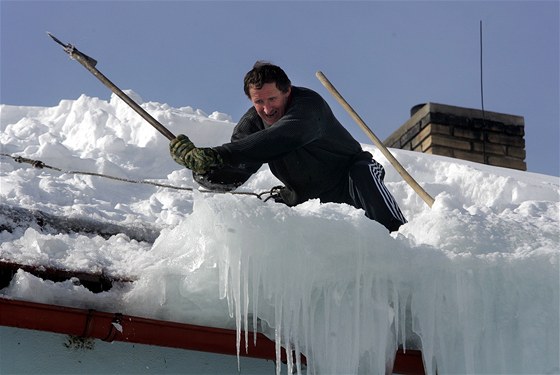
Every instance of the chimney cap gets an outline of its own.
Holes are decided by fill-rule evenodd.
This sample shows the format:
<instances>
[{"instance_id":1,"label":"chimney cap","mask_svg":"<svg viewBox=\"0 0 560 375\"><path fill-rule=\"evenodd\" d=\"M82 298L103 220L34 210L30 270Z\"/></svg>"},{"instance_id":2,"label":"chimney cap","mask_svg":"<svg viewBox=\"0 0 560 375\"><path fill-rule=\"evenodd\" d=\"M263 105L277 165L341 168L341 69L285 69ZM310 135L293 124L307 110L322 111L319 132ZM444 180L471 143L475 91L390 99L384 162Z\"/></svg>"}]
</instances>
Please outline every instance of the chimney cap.
<instances>
[{"instance_id":1,"label":"chimney cap","mask_svg":"<svg viewBox=\"0 0 560 375\"><path fill-rule=\"evenodd\" d=\"M428 103L421 103L416 105L412 106L410 112L410 117L415 116L413 115Z\"/></svg>"}]
</instances>

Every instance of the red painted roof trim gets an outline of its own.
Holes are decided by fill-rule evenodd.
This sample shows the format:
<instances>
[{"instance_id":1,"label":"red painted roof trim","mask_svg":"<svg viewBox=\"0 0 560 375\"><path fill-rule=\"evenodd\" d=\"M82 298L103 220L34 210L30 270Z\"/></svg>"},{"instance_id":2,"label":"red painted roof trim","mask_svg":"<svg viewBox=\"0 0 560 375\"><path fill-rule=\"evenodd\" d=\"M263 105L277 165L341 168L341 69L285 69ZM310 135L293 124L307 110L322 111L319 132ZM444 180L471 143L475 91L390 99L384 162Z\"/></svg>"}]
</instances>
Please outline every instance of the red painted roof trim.
<instances>
[{"instance_id":1,"label":"red painted roof trim","mask_svg":"<svg viewBox=\"0 0 560 375\"><path fill-rule=\"evenodd\" d=\"M106 341L119 341L217 353L222 354L236 355L236 332L231 330L150 319L140 317L53 305L0 298L0 325L28 329L100 339ZM267 359L275 359L275 344L262 334L257 333L257 346L253 346L253 333L249 331L249 353L245 353L242 349L240 355L244 356ZM244 348L244 335L242 335L241 347ZM119 324L122 329L118 330Z\"/></svg>"},{"instance_id":2,"label":"red painted roof trim","mask_svg":"<svg viewBox=\"0 0 560 375\"><path fill-rule=\"evenodd\" d=\"M31 329L111 341L119 341L168 347L230 355L236 355L236 332L232 330L149 319L140 317L53 305L9 299L0 297L0 325L25 329ZM257 345L253 346L254 332L249 332L248 353L245 352L244 335L241 335L241 356L272 360L276 359L275 343L262 334L257 332ZM421 352L409 350L405 353L399 350L396 356L393 372L404 374L425 374ZM282 362L286 361L286 353L282 348ZM306 361L302 356L302 364Z\"/></svg>"}]
</instances>

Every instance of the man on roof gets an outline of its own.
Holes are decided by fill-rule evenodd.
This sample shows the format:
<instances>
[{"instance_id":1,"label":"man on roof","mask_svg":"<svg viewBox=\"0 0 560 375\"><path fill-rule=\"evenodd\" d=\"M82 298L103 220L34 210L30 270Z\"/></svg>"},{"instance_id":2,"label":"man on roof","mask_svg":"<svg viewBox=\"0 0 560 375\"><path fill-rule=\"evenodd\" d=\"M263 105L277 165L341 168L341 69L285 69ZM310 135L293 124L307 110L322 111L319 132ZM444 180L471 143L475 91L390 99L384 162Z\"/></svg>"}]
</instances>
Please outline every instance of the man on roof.
<instances>
[{"instance_id":1,"label":"man on roof","mask_svg":"<svg viewBox=\"0 0 560 375\"><path fill-rule=\"evenodd\" d=\"M275 200L291 207L311 199L318 199L322 202L345 203L364 210L367 217L384 225L390 232L398 230L401 225L407 222L395 200L384 183L384 169L350 134L335 117L327 103L318 93L306 88L293 86L286 74L280 67L267 62L257 61L244 78L244 90L253 106L244 114L234 129L229 143L210 148L198 148L183 133L170 142L171 156L176 162L192 170L194 178L201 185L211 190L228 191L240 186L266 162L270 170L284 185L276 190Z\"/></svg>"}]
</instances>

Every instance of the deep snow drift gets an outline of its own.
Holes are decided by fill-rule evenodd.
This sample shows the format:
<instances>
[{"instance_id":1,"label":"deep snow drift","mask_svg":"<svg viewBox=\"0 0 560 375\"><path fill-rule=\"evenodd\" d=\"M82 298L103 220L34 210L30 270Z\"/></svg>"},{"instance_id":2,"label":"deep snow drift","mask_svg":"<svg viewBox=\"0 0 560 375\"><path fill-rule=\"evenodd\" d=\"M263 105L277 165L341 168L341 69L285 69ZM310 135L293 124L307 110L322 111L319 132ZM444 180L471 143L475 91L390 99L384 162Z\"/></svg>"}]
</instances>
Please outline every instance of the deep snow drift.
<instances>
[{"instance_id":1,"label":"deep snow drift","mask_svg":"<svg viewBox=\"0 0 560 375\"><path fill-rule=\"evenodd\" d=\"M6 229L0 233L0 260L75 270L102 271L111 276L136 278L136 282L119 285L98 295L70 281L53 284L20 270L9 286L0 291L2 297L96 309L190 323L239 329L239 334L258 325L279 344L305 354L309 361L308 373L383 373L400 345L422 349L427 372L452 373L560 373L559 358L559 178L393 149L393 154L437 201L430 210L372 145L364 145L386 169L386 182L410 222L393 235L352 207L311 201L294 208L260 200L253 195L215 194L198 191L189 171L174 163L168 154L168 141L114 95L109 102L83 95L76 100L65 100L53 108L1 106L1 153L40 160L67 173L21 164L4 155L1 159L1 213L14 208L38 210L56 217L87 220L94 229L110 225L127 230L108 237L87 233L65 233L1 215L0 224ZM132 92L127 92L174 134L187 133L197 146L213 146L228 141L234 124L229 116L216 112L210 115L189 107L173 108L165 104L144 101ZM260 193L279 183L265 166L237 191ZM67 171L95 172L132 180L145 180L196 189L191 191L124 182Z\"/></svg>"}]
</instances>

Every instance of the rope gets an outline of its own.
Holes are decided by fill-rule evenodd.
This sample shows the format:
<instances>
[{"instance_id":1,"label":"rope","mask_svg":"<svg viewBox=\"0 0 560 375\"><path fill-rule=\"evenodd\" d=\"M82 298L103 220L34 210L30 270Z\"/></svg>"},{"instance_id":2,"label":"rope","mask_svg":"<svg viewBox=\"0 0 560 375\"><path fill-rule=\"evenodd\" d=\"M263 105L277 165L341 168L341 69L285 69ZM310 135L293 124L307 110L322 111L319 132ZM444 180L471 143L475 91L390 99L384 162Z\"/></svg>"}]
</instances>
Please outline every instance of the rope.
<instances>
[{"instance_id":1,"label":"rope","mask_svg":"<svg viewBox=\"0 0 560 375\"><path fill-rule=\"evenodd\" d=\"M125 178L117 177L99 173L70 170L64 170L60 168L48 165L41 161L22 157L23 156L15 156L3 153L0 153L0 156L8 157L19 163L26 163L30 164L35 168L41 169L45 168L68 174L76 174L100 177L130 183L147 184L159 187L181 190L194 191L195 189L191 187L183 187L160 183L147 180L134 180ZM251 195L263 200L262 196L266 194L270 194L272 195L274 188L259 194L252 192L226 192L206 190L199 190L200 192L205 193L222 194Z\"/></svg>"}]
</instances>

